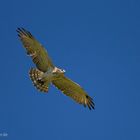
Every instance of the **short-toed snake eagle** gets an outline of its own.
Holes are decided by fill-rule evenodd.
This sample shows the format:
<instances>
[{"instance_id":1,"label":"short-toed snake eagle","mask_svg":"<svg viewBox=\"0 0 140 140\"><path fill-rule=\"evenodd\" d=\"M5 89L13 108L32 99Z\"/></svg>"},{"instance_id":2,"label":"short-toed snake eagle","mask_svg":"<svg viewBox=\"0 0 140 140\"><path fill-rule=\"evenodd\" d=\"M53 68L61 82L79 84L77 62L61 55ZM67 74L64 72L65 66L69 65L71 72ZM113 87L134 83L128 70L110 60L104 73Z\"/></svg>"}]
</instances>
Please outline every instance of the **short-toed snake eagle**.
<instances>
[{"instance_id":1,"label":"short-toed snake eagle","mask_svg":"<svg viewBox=\"0 0 140 140\"><path fill-rule=\"evenodd\" d=\"M31 68L29 72L30 77L35 87L41 91L42 92L48 92L49 85L52 84L66 95L70 97L74 100L80 104L82 104L86 107L87 105L89 109L94 109L94 103L92 99L83 89L80 85L76 83L69 79L64 75L65 71L61 69L56 67L52 62L48 55L47 51L45 49L34 37L31 33L23 28L19 28L17 29L18 35L23 45L26 50L28 55L31 56L31 57L37 68Z\"/></svg>"}]
</instances>

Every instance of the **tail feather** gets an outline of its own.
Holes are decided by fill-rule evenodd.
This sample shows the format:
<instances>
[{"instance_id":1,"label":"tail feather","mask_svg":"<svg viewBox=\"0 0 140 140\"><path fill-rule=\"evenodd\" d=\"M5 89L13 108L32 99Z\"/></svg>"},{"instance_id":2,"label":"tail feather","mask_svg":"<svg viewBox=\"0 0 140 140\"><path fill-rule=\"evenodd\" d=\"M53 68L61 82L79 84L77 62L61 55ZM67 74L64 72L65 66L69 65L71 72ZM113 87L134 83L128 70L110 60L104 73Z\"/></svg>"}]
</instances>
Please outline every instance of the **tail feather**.
<instances>
[{"instance_id":1,"label":"tail feather","mask_svg":"<svg viewBox=\"0 0 140 140\"><path fill-rule=\"evenodd\" d=\"M35 68L31 68L30 72L29 70L29 75L32 81L34 86L39 90L42 92L48 92L48 89L49 83L41 80L42 76L44 73L45 72L39 71L39 70Z\"/></svg>"}]
</instances>

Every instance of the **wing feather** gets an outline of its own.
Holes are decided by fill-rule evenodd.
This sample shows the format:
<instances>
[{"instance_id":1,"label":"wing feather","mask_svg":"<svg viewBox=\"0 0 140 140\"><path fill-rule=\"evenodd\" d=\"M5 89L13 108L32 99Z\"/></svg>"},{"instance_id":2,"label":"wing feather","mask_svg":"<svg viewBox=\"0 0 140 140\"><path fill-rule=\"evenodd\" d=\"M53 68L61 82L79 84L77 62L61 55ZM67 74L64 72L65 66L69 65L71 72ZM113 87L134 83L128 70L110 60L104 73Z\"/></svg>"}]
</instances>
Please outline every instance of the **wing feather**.
<instances>
[{"instance_id":1,"label":"wing feather","mask_svg":"<svg viewBox=\"0 0 140 140\"><path fill-rule=\"evenodd\" d=\"M17 29L18 35L23 45L26 50L28 55L31 56L31 57L33 61L36 65L38 69L44 72L46 72L50 67L54 67L49 57L47 52L43 46L35 39L31 33L23 28L19 28Z\"/></svg>"},{"instance_id":2,"label":"wing feather","mask_svg":"<svg viewBox=\"0 0 140 140\"><path fill-rule=\"evenodd\" d=\"M81 104L82 104L86 107L87 105L90 110L95 108L93 107L95 106L93 100L83 89L84 88L79 87L81 86L71 80L67 78L63 75L62 75L58 78L54 78L54 80L52 82L54 86L60 90L66 95L70 97L78 103Z\"/></svg>"}]
</instances>

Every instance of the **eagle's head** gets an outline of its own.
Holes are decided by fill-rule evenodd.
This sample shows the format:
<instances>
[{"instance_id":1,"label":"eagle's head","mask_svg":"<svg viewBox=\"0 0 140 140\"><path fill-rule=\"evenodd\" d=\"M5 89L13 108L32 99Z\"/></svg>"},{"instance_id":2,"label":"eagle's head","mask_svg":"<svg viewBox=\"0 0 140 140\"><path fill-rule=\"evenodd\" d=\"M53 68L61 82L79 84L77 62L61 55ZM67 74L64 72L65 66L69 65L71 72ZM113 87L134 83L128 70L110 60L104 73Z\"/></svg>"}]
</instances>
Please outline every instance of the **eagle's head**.
<instances>
[{"instance_id":1,"label":"eagle's head","mask_svg":"<svg viewBox=\"0 0 140 140\"><path fill-rule=\"evenodd\" d=\"M64 74L66 72L64 71L66 70L55 67L52 72L54 74Z\"/></svg>"}]
</instances>

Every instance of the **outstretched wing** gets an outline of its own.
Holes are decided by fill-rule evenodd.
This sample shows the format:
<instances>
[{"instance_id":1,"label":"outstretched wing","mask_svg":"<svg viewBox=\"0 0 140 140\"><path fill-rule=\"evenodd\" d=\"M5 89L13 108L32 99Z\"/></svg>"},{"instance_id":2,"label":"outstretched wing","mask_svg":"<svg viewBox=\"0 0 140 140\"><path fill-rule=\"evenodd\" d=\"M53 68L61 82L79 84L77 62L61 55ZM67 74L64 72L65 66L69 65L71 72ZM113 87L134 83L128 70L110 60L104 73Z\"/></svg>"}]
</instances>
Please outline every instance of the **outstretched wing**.
<instances>
[{"instance_id":1,"label":"outstretched wing","mask_svg":"<svg viewBox=\"0 0 140 140\"><path fill-rule=\"evenodd\" d=\"M19 37L22 42L22 43L26 50L28 55L31 56L33 61L36 65L38 69L44 72L46 72L50 67L54 67L47 53L47 52L43 46L33 37L31 33L23 28L19 28L17 29L18 35Z\"/></svg>"},{"instance_id":2,"label":"outstretched wing","mask_svg":"<svg viewBox=\"0 0 140 140\"><path fill-rule=\"evenodd\" d=\"M82 104L86 107L87 105L91 111L91 108L95 109L94 108L94 104L92 98L89 96L87 94L78 84L67 78L63 75L59 76L58 78L54 78L54 80L52 82L55 86L56 87L60 90L66 95L70 97L74 100L80 104Z\"/></svg>"}]
</instances>

